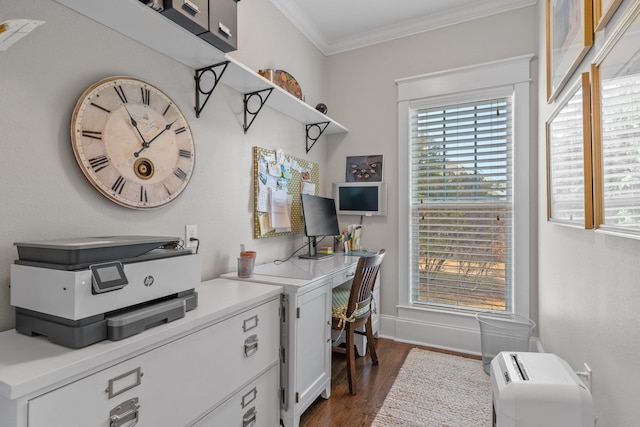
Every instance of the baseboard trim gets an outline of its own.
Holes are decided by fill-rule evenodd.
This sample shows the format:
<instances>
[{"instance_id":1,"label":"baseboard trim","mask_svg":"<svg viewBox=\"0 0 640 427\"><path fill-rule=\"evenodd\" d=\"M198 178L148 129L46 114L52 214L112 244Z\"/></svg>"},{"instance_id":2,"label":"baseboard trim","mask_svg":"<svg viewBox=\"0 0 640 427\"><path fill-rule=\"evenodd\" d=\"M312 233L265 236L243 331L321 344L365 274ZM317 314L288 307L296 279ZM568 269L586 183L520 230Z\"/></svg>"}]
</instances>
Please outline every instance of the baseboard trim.
<instances>
[{"instance_id":1,"label":"baseboard trim","mask_svg":"<svg viewBox=\"0 0 640 427\"><path fill-rule=\"evenodd\" d=\"M379 336L385 338L407 343L474 355L481 355L481 341L479 327L458 326L413 319L401 319L394 316L380 315L380 323ZM532 337L530 344L530 351L545 352L542 344L537 337Z\"/></svg>"},{"instance_id":2,"label":"baseboard trim","mask_svg":"<svg viewBox=\"0 0 640 427\"><path fill-rule=\"evenodd\" d=\"M532 337L530 341L531 350L537 352L541 353L545 353L545 351L543 347L541 342L538 337Z\"/></svg>"},{"instance_id":3,"label":"baseboard trim","mask_svg":"<svg viewBox=\"0 0 640 427\"><path fill-rule=\"evenodd\" d=\"M471 328L453 326L411 319L402 319L392 316L380 315L380 336L402 342L431 347L451 351L475 355L481 355L480 338L479 330L475 330Z\"/></svg>"}]
</instances>

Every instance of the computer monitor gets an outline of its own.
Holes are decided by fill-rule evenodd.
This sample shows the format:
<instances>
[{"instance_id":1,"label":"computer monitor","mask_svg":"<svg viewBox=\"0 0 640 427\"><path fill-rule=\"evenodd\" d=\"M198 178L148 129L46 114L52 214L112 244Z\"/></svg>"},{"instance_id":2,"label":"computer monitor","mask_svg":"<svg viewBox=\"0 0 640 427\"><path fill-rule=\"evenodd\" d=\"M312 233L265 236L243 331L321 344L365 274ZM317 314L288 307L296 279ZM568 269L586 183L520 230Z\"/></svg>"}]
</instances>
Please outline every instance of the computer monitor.
<instances>
[{"instance_id":1,"label":"computer monitor","mask_svg":"<svg viewBox=\"0 0 640 427\"><path fill-rule=\"evenodd\" d=\"M386 210L387 206L386 197L386 185L382 182L349 182L345 183L333 183L333 194L336 204L337 214L342 215L378 216L386 216Z\"/></svg>"},{"instance_id":2,"label":"computer monitor","mask_svg":"<svg viewBox=\"0 0 640 427\"><path fill-rule=\"evenodd\" d=\"M308 253L300 256L302 258L317 259L332 256L331 254L318 254L316 237L323 236L331 236L330 242L333 246L333 237L340 234L335 204L333 199L306 194L301 194L303 219L304 217L305 234L308 239Z\"/></svg>"}]
</instances>

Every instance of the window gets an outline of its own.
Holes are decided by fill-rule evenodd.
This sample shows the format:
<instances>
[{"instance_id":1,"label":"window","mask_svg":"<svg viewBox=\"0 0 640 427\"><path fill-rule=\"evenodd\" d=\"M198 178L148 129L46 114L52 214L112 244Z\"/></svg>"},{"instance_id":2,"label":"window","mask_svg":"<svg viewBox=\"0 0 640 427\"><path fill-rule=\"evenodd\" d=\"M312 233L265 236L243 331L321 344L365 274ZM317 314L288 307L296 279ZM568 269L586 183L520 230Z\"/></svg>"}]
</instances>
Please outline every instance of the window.
<instances>
[{"instance_id":1,"label":"window","mask_svg":"<svg viewBox=\"0 0 640 427\"><path fill-rule=\"evenodd\" d=\"M502 97L465 103L425 108L410 108L411 242L411 302L454 309L512 311L512 230L513 226L512 119L512 97Z\"/></svg>"},{"instance_id":2,"label":"window","mask_svg":"<svg viewBox=\"0 0 640 427\"><path fill-rule=\"evenodd\" d=\"M537 157L537 144L531 142L530 54L512 58L397 80L399 163L398 205L399 225L398 313L395 323L395 336L401 340L422 342L427 333L431 345L472 350L477 327L473 312L490 310L496 313L515 313L528 318L530 312L529 301L533 257L537 250L532 235L532 223L537 197L536 182L529 178Z\"/></svg>"}]
</instances>

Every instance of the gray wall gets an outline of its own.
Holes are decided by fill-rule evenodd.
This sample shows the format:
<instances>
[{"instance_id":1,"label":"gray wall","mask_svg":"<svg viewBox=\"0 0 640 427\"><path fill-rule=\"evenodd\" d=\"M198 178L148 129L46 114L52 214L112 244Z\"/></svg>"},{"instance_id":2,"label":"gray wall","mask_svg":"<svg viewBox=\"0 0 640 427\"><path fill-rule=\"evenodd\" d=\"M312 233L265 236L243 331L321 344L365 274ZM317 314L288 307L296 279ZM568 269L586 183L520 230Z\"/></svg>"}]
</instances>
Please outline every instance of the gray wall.
<instances>
[{"instance_id":1,"label":"gray wall","mask_svg":"<svg viewBox=\"0 0 640 427\"><path fill-rule=\"evenodd\" d=\"M9 267L18 254L12 242L72 237L135 234L183 236L185 224L198 224L203 281L235 269L235 259L242 243L257 251L259 263L286 256L301 244L302 236L252 240L252 146L272 149L283 148L285 153L322 164L326 155L324 136L309 154L305 153L305 126L269 108L263 109L246 136L236 113L242 110L242 95L220 84L199 118L195 118L193 70L72 11L50 0L0 0L0 20L27 18L47 21L0 55L0 148L1 196L0 215L0 331L14 327L14 313L9 304ZM144 79L164 90L179 106L190 122L196 146L196 165L192 179L184 193L170 205L151 211L137 211L118 206L99 194L84 177L74 157L69 136L71 114L76 101L85 89L98 80L113 75L130 75ZM298 79L309 101L323 98L325 83L323 68L325 57L287 21L269 0L253 0L239 2L240 48L233 56L254 69L275 67L287 70ZM331 189L320 188L321 194L328 195ZM327 172L321 164L321 178Z\"/></svg>"},{"instance_id":2,"label":"gray wall","mask_svg":"<svg viewBox=\"0 0 640 427\"><path fill-rule=\"evenodd\" d=\"M349 134L330 137L326 176L344 176L345 157L349 155L384 154L383 176L388 186L388 216L384 218L364 218L364 244L373 247L385 247L389 252L382 271L381 299L382 315L391 320L395 315L398 302L398 286L408 286L398 283L397 235L399 225L397 188L407 171L398 171L398 159L397 92L395 80L418 75L533 53L537 51L535 7L529 7L397 40L328 57L327 78L331 113L340 118L350 130ZM425 336L424 341L436 345ZM532 67L535 76L535 58ZM531 196L535 202L535 192Z\"/></svg>"},{"instance_id":3,"label":"gray wall","mask_svg":"<svg viewBox=\"0 0 640 427\"><path fill-rule=\"evenodd\" d=\"M544 128L546 121L558 103L546 104L546 86L542 83L538 87L539 110L538 135L538 185L541 190L538 194L539 240L539 325L538 332L546 351L561 355L575 370L583 370L583 363L587 362L593 371L593 394L599 426L636 426L640 417L640 409L636 397L640 389L640 364L637 359L640 352L640 285L640 263L636 260L640 249L640 241L555 225L546 221L546 176ZM625 0L606 30L596 34L596 42L569 83L569 87L582 71L588 71L590 62L624 11L633 2ZM539 56L543 57L545 51L544 32L544 2L538 3ZM540 61L538 73L544 75L544 61Z\"/></svg>"}]
</instances>

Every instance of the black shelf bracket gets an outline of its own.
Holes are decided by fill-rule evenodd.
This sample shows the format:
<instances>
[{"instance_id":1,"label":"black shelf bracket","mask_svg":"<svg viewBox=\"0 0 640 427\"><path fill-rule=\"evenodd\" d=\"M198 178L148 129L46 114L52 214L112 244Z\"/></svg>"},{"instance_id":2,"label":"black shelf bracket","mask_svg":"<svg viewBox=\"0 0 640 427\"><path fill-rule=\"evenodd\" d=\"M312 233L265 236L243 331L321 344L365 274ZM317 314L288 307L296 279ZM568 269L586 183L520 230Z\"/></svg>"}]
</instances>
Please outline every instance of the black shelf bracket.
<instances>
[{"instance_id":1,"label":"black shelf bracket","mask_svg":"<svg viewBox=\"0 0 640 427\"><path fill-rule=\"evenodd\" d=\"M306 153L308 154L311 149L326 129L331 122L318 122L320 123L308 124L306 126ZM311 136L310 129L316 129L317 135L315 136ZM311 145L308 144L312 141Z\"/></svg>"},{"instance_id":2,"label":"black shelf bracket","mask_svg":"<svg viewBox=\"0 0 640 427\"><path fill-rule=\"evenodd\" d=\"M244 126L243 124L244 133L246 134L256 117L259 113L269 97L273 90L273 88L269 88L261 90L244 94ZM249 102L253 97L257 97L259 99L260 103L257 109L253 111L249 109ZM250 120L251 121L247 122L248 116L250 116Z\"/></svg>"},{"instance_id":3,"label":"black shelf bracket","mask_svg":"<svg viewBox=\"0 0 640 427\"><path fill-rule=\"evenodd\" d=\"M225 61L220 63L202 68L195 71L196 91L196 103L195 110L197 119L217 86L229 63L229 61ZM214 82L213 86L208 90L203 90L201 83L202 76L208 72L213 73ZM205 95L204 101L200 105L201 95Z\"/></svg>"}]
</instances>

